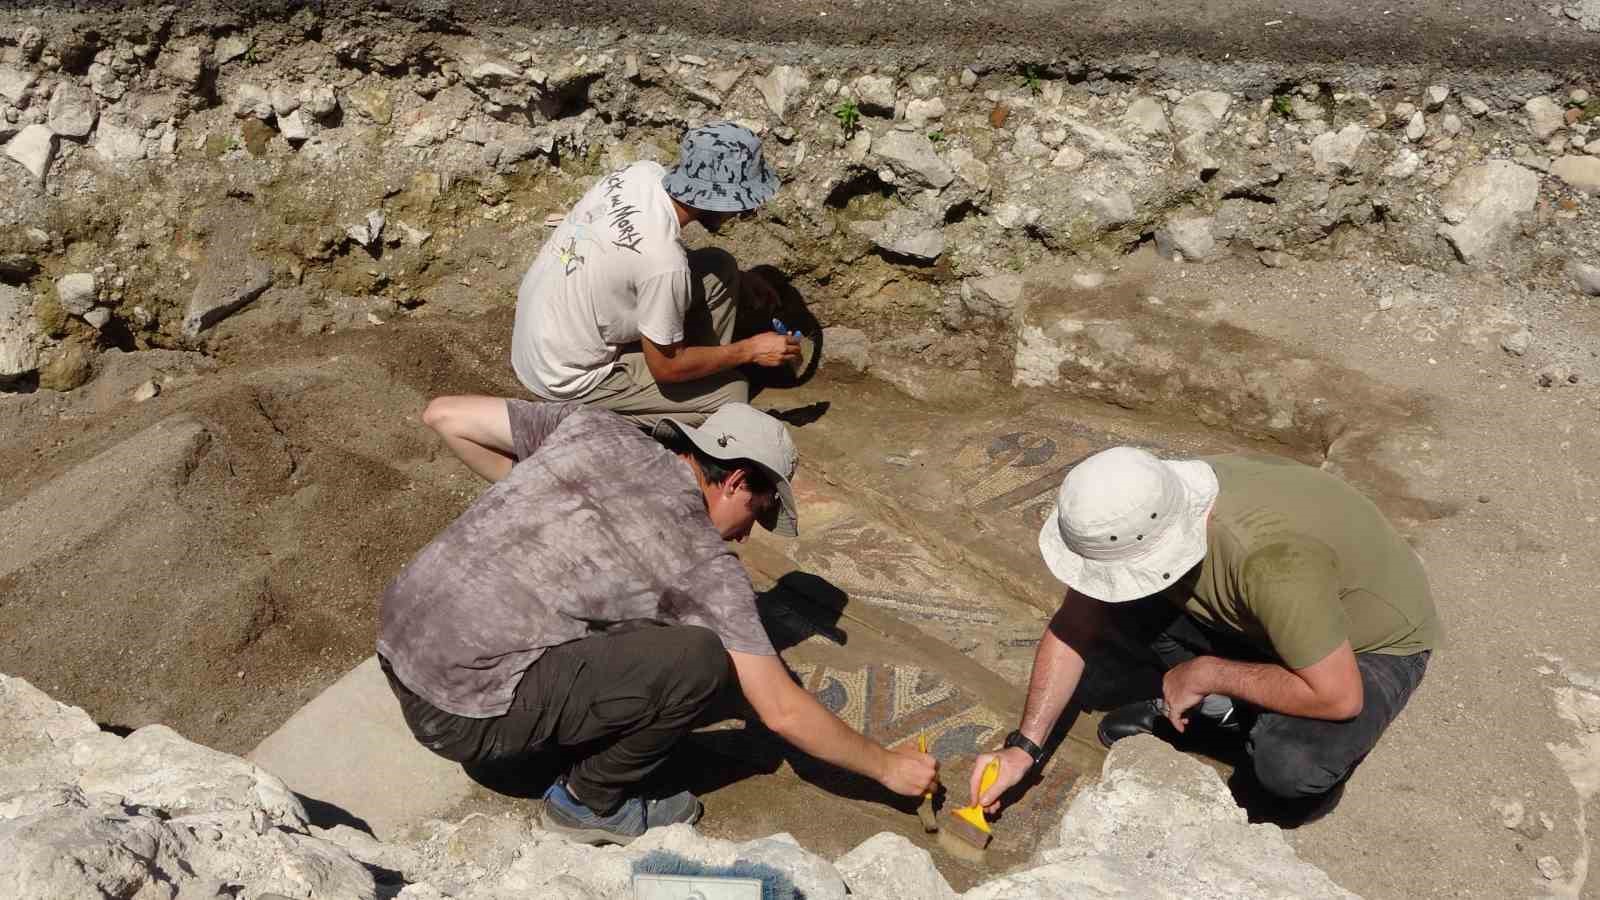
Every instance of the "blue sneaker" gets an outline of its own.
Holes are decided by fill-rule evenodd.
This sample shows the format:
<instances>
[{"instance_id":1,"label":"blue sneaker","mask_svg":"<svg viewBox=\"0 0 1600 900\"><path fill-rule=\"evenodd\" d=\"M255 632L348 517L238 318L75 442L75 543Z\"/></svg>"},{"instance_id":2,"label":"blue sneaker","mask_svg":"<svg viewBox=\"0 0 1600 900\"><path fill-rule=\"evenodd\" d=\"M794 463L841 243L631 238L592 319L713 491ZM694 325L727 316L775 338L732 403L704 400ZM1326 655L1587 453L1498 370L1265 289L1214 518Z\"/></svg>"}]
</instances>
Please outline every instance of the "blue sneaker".
<instances>
[{"instance_id":1,"label":"blue sneaker","mask_svg":"<svg viewBox=\"0 0 1600 900\"><path fill-rule=\"evenodd\" d=\"M693 794L686 791L661 799L628 798L610 815L600 816L578 801L567 789L564 780L557 780L544 793L543 823L546 830L560 834L576 842L594 845L607 844L626 845L649 829L680 823L693 824L701 818L703 806Z\"/></svg>"}]
</instances>

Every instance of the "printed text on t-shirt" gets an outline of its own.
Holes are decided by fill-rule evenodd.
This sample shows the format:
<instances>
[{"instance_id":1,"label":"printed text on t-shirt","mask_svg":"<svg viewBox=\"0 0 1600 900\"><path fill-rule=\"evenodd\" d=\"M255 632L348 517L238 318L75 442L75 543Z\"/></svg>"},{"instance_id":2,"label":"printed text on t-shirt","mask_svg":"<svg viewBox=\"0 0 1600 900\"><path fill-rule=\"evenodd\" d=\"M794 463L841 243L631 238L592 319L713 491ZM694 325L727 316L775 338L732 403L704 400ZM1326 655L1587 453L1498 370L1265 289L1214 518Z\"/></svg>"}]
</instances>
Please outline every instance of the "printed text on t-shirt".
<instances>
[{"instance_id":1,"label":"printed text on t-shirt","mask_svg":"<svg viewBox=\"0 0 1600 900\"><path fill-rule=\"evenodd\" d=\"M612 226L616 229L616 236L612 242L615 246L628 249L638 254L642 252L637 248L643 237L633 222L633 217L639 213L638 208L625 202L621 196L623 182L620 172L609 175L604 182L606 203Z\"/></svg>"}]
</instances>

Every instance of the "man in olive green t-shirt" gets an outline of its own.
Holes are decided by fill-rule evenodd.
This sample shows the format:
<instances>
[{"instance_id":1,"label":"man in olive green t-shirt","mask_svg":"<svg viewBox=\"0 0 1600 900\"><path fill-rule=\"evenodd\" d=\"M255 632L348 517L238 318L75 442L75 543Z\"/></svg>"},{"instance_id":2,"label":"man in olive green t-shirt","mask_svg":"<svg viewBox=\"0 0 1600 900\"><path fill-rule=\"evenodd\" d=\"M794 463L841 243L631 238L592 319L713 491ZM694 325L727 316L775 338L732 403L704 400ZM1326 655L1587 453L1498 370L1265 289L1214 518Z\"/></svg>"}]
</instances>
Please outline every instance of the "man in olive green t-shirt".
<instances>
[{"instance_id":1,"label":"man in olive green t-shirt","mask_svg":"<svg viewBox=\"0 0 1600 900\"><path fill-rule=\"evenodd\" d=\"M1079 686L1087 654L1107 625L1150 646L1164 670L1162 695L1108 712L1098 732L1105 745L1132 734L1203 731L1244 736L1256 780L1268 793L1285 799L1322 798L1339 786L1373 747L1419 684L1441 631L1421 561L1374 505L1346 482L1320 470L1277 458L1235 455L1169 462L1127 446L1091 455L1066 476L1039 540L1044 561L1069 590L1038 645L1021 725L998 752L979 757L971 775L976 796L979 774L992 757L1001 760L1001 776L979 802L990 808L1038 762L1041 746Z\"/></svg>"}]
</instances>

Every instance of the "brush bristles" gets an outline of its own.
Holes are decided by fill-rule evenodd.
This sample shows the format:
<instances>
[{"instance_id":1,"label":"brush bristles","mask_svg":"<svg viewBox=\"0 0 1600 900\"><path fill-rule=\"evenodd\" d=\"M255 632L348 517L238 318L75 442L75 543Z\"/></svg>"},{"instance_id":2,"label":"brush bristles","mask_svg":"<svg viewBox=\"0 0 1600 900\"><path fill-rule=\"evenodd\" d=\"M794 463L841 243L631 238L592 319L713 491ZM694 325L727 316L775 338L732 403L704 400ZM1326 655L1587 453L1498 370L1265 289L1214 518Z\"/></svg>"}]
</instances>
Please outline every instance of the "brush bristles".
<instances>
[{"instance_id":1,"label":"brush bristles","mask_svg":"<svg viewBox=\"0 0 1600 900\"><path fill-rule=\"evenodd\" d=\"M981 850L986 848L991 838L991 834L987 831L976 826L958 815L951 815L940 832L941 836L947 833L959 838L966 843L977 849Z\"/></svg>"}]
</instances>

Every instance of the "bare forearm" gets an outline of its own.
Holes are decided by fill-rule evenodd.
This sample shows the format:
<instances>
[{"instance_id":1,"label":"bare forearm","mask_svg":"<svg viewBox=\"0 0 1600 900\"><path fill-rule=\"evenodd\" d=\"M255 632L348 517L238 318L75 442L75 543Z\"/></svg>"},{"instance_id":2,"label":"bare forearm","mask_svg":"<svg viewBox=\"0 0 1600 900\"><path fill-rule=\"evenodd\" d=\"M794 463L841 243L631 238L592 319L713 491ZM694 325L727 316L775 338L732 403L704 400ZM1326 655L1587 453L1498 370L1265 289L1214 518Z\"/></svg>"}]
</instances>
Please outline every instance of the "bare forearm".
<instances>
[{"instance_id":1,"label":"bare forearm","mask_svg":"<svg viewBox=\"0 0 1600 900\"><path fill-rule=\"evenodd\" d=\"M808 755L880 782L885 773L887 750L853 730L809 695L802 692L804 700L795 699L792 711L783 721L768 723L778 735Z\"/></svg>"},{"instance_id":2,"label":"bare forearm","mask_svg":"<svg viewBox=\"0 0 1600 900\"><path fill-rule=\"evenodd\" d=\"M726 345L706 346L682 345L675 349L670 357L661 356L661 370L651 367L652 374L658 383L676 383L690 381L727 371L750 362L747 346L742 341Z\"/></svg>"},{"instance_id":3,"label":"bare forearm","mask_svg":"<svg viewBox=\"0 0 1600 900\"><path fill-rule=\"evenodd\" d=\"M1305 718L1336 720L1349 718L1352 713L1336 699L1322 697L1296 672L1278 664L1243 662L1208 656L1196 658L1195 690L1201 693L1222 694L1274 712Z\"/></svg>"},{"instance_id":4,"label":"bare forearm","mask_svg":"<svg viewBox=\"0 0 1600 900\"><path fill-rule=\"evenodd\" d=\"M1047 626L1037 647L1022 718L1019 729L1026 737L1040 745L1044 743L1076 689L1084 669L1084 660L1079 653L1057 636L1053 628Z\"/></svg>"}]
</instances>

